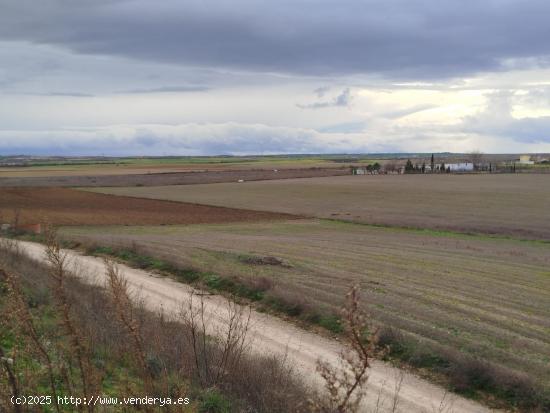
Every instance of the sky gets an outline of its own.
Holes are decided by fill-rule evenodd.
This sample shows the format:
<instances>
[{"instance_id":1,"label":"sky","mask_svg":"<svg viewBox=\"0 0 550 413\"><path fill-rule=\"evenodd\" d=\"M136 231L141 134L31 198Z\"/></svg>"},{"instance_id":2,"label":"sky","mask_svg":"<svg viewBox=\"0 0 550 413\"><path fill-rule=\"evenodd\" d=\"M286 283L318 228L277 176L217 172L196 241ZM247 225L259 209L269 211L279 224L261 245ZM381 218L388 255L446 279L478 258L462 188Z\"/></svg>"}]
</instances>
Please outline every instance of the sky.
<instances>
[{"instance_id":1,"label":"sky","mask_svg":"<svg viewBox=\"0 0 550 413\"><path fill-rule=\"evenodd\" d=\"M544 0L221 0L0 0L0 154L141 156L188 155L308 153L453 152L519 153L550 152L550 1Z\"/></svg>"}]
</instances>

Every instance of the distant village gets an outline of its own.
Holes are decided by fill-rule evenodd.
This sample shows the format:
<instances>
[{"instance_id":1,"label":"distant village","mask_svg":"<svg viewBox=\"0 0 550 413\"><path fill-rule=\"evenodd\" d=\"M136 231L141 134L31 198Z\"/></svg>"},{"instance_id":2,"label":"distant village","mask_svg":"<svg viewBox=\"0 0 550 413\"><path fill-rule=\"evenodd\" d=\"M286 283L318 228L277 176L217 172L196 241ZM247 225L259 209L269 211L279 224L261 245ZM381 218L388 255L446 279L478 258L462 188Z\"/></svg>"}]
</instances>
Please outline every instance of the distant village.
<instances>
[{"instance_id":1,"label":"distant village","mask_svg":"<svg viewBox=\"0 0 550 413\"><path fill-rule=\"evenodd\" d=\"M423 159L414 159L414 163L410 158L405 161L388 161L381 165L377 163L365 166L352 166L351 171L352 175L380 174L380 173L389 174L440 173L463 173L486 172L516 172L521 171L530 166L550 164L550 158L543 155L520 155L519 157L505 160L494 160L491 158L485 159L484 155L480 153L474 153L467 156L471 159L465 159L461 161L446 162L438 160L433 154L429 160Z\"/></svg>"}]
</instances>

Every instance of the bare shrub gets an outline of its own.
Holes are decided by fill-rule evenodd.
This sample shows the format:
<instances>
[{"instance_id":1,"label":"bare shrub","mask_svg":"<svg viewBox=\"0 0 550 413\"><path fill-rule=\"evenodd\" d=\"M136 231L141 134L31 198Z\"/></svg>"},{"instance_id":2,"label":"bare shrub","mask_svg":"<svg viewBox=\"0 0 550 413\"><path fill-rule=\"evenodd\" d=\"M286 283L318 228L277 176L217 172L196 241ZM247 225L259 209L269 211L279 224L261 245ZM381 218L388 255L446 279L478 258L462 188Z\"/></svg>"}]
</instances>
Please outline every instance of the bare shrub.
<instances>
[{"instance_id":1,"label":"bare shrub","mask_svg":"<svg viewBox=\"0 0 550 413\"><path fill-rule=\"evenodd\" d=\"M105 264L107 277L107 289L110 295L112 306L117 319L126 331L131 341L133 349L132 354L135 358L138 365L146 394L152 394L153 387L152 384L154 378L148 366L146 353L144 345L139 322L136 316L132 299L128 288L127 281L122 275L115 264L109 260L105 260Z\"/></svg>"},{"instance_id":2,"label":"bare shrub","mask_svg":"<svg viewBox=\"0 0 550 413\"><path fill-rule=\"evenodd\" d=\"M4 266L8 266L12 264L22 257L23 253L18 242L12 239L0 237L0 264L3 264Z\"/></svg>"},{"instance_id":3,"label":"bare shrub","mask_svg":"<svg viewBox=\"0 0 550 413\"><path fill-rule=\"evenodd\" d=\"M319 359L317 369L324 380L328 398L326 406L316 406L317 411L327 411L340 413L353 412L358 412L362 401L365 395L368 378L368 369L370 368L372 359L377 355L377 330L365 336L369 326L363 313L359 307L359 299L358 286L354 286L346 297L346 304L342 312L345 325L344 333L349 349L343 350L340 354L338 367Z\"/></svg>"},{"instance_id":4,"label":"bare shrub","mask_svg":"<svg viewBox=\"0 0 550 413\"><path fill-rule=\"evenodd\" d=\"M282 285L276 284L268 293L264 301L270 307L275 310L283 313L292 317L302 316L302 315L315 313L314 309L304 294L294 290L286 288Z\"/></svg>"},{"instance_id":5,"label":"bare shrub","mask_svg":"<svg viewBox=\"0 0 550 413\"><path fill-rule=\"evenodd\" d=\"M76 361L80 375L82 391L86 398L90 399L98 392L97 387L98 378L91 359L90 350L86 339L81 332L77 322L72 318L71 309L72 304L69 299L66 289L66 285L67 279L72 277L67 268L66 255L62 250L55 231L52 227L47 227L45 232L46 246L46 257L49 264L49 272L53 285L53 294L55 301L57 312L60 317L62 327L65 331L70 343L68 352ZM95 409L92 404L87 404L86 409L92 413Z\"/></svg>"},{"instance_id":6,"label":"bare shrub","mask_svg":"<svg viewBox=\"0 0 550 413\"><path fill-rule=\"evenodd\" d=\"M275 282L270 278L261 276L259 277L255 277L250 280L251 287L256 290L264 292L267 291L271 290L276 287L275 286Z\"/></svg>"},{"instance_id":7,"label":"bare shrub","mask_svg":"<svg viewBox=\"0 0 550 413\"><path fill-rule=\"evenodd\" d=\"M18 231L17 230L20 224L20 219L21 213L20 209L16 208L14 208L13 211L12 223L12 227L14 231Z\"/></svg>"},{"instance_id":8,"label":"bare shrub","mask_svg":"<svg viewBox=\"0 0 550 413\"><path fill-rule=\"evenodd\" d=\"M22 291L19 279L16 275L9 271L4 270L0 267L0 278L4 279L7 285L7 290L9 299L8 304L9 311L17 321L16 325L24 338L28 339L32 343L26 348L38 356L45 364L47 369L49 381L49 388L55 399L54 406L57 412L60 408L57 404L57 392L55 384L55 369L50 355L47 350L42 338L39 334L32 316L29 310L26 298ZM10 369L8 363L4 361L4 366L8 374L15 396L17 385L17 381L15 377L11 378L13 373Z\"/></svg>"},{"instance_id":9,"label":"bare shrub","mask_svg":"<svg viewBox=\"0 0 550 413\"><path fill-rule=\"evenodd\" d=\"M474 169L477 170L479 169L482 163L484 158L484 154L478 150L473 150L475 151L471 151L468 155L468 157L470 161L473 165Z\"/></svg>"},{"instance_id":10,"label":"bare shrub","mask_svg":"<svg viewBox=\"0 0 550 413\"><path fill-rule=\"evenodd\" d=\"M204 294L190 293L187 307L183 307L181 313L181 319L190 332L192 340L192 348L197 374L203 386L216 386L231 371L238 369L246 349L246 340L249 328L251 312L250 307L240 306L230 299L226 300L227 322L222 332L218 327L215 332L209 331L207 326L208 322L204 302ZM215 338L217 346L212 346L207 338L212 333ZM198 303L196 303L195 297L198 297Z\"/></svg>"},{"instance_id":11,"label":"bare shrub","mask_svg":"<svg viewBox=\"0 0 550 413\"><path fill-rule=\"evenodd\" d=\"M463 393L467 393L473 390L496 394L503 396L514 405L527 410L535 410L545 405L550 408L550 400L544 401L544 396L540 388L526 375L496 366L488 362L466 355L453 355L456 359L453 365L449 372L450 384L454 390Z\"/></svg>"},{"instance_id":12,"label":"bare shrub","mask_svg":"<svg viewBox=\"0 0 550 413\"><path fill-rule=\"evenodd\" d=\"M453 349L424 341L420 341L409 336L405 336L401 331L388 327L382 327L378 334L378 345L389 349L388 355L417 368L428 368L446 377L448 387L456 392L464 394L482 393L495 395L509 404L528 411L540 409L550 408L550 399L545 389L533 381L528 375L511 370Z\"/></svg>"},{"instance_id":13,"label":"bare shrub","mask_svg":"<svg viewBox=\"0 0 550 413\"><path fill-rule=\"evenodd\" d=\"M6 357L6 356L2 348L0 346L0 364L5 371L7 376L11 392L10 396L17 398L21 395L19 385L17 378L12 366L14 359ZM17 404L13 406L15 413L19 413L22 412L22 406Z\"/></svg>"}]
</instances>

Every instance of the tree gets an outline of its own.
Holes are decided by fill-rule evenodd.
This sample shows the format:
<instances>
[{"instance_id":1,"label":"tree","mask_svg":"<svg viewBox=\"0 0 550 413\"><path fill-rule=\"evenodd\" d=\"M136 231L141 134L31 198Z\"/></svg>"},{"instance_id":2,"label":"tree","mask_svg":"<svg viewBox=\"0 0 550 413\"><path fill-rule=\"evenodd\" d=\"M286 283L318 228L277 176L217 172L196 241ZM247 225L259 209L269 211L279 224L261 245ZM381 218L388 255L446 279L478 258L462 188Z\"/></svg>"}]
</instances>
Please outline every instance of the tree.
<instances>
[{"instance_id":1,"label":"tree","mask_svg":"<svg viewBox=\"0 0 550 413\"><path fill-rule=\"evenodd\" d=\"M375 171L379 171L380 169L380 164L377 162L375 162L372 166L372 170Z\"/></svg>"},{"instance_id":2,"label":"tree","mask_svg":"<svg viewBox=\"0 0 550 413\"><path fill-rule=\"evenodd\" d=\"M482 163L483 159L483 153L477 150L470 152L469 157L470 162L473 164L474 170L478 170L480 167Z\"/></svg>"},{"instance_id":3,"label":"tree","mask_svg":"<svg viewBox=\"0 0 550 413\"><path fill-rule=\"evenodd\" d=\"M431 171L432 173L436 170L435 169L434 154L432 152L430 165L431 167Z\"/></svg>"},{"instance_id":4,"label":"tree","mask_svg":"<svg viewBox=\"0 0 550 413\"><path fill-rule=\"evenodd\" d=\"M425 173L426 165L424 161L421 166L421 172L424 173Z\"/></svg>"},{"instance_id":5,"label":"tree","mask_svg":"<svg viewBox=\"0 0 550 413\"><path fill-rule=\"evenodd\" d=\"M405 173L413 173L414 171L414 167L410 159L408 159L405 166Z\"/></svg>"},{"instance_id":6,"label":"tree","mask_svg":"<svg viewBox=\"0 0 550 413\"><path fill-rule=\"evenodd\" d=\"M389 162L385 162L384 166L384 170L387 172L394 172L397 168L397 166L395 162L393 161L387 161Z\"/></svg>"},{"instance_id":7,"label":"tree","mask_svg":"<svg viewBox=\"0 0 550 413\"><path fill-rule=\"evenodd\" d=\"M443 161L440 166L440 172L445 172L446 168L445 164Z\"/></svg>"}]
</instances>

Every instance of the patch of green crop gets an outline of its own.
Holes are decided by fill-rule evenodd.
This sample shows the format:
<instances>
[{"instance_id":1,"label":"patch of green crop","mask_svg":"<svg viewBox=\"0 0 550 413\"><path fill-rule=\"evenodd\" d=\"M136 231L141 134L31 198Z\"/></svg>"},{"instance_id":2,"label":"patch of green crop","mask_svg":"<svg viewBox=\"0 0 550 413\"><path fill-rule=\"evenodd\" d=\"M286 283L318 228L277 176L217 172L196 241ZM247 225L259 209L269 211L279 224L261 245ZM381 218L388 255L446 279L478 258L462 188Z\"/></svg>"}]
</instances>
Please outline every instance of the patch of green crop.
<instances>
[{"instance_id":1,"label":"patch of green crop","mask_svg":"<svg viewBox=\"0 0 550 413\"><path fill-rule=\"evenodd\" d=\"M201 413L231 413L231 402L218 392L213 389L206 392L202 395L202 399L199 405L198 411Z\"/></svg>"},{"instance_id":2,"label":"patch of green crop","mask_svg":"<svg viewBox=\"0 0 550 413\"><path fill-rule=\"evenodd\" d=\"M330 314L326 315L320 315L314 319L316 324L326 329L331 332L336 334L340 334L344 331L344 327L341 319L338 315L334 314Z\"/></svg>"},{"instance_id":3,"label":"patch of green crop","mask_svg":"<svg viewBox=\"0 0 550 413\"><path fill-rule=\"evenodd\" d=\"M176 277L177 279L187 283L193 283L199 280L201 276L200 272L190 269L181 269L177 268L173 273Z\"/></svg>"},{"instance_id":4,"label":"patch of green crop","mask_svg":"<svg viewBox=\"0 0 550 413\"><path fill-rule=\"evenodd\" d=\"M264 303L268 308L277 312L285 314L292 317L297 317L301 315L303 311L303 309L301 305L297 303L289 302L283 300L277 297L269 296L269 295L265 298Z\"/></svg>"},{"instance_id":5,"label":"patch of green crop","mask_svg":"<svg viewBox=\"0 0 550 413\"><path fill-rule=\"evenodd\" d=\"M97 247L90 251L91 254L96 255L102 254L109 255L113 255L114 253L114 252L113 248L109 247Z\"/></svg>"},{"instance_id":6,"label":"patch of green crop","mask_svg":"<svg viewBox=\"0 0 550 413\"><path fill-rule=\"evenodd\" d=\"M319 218L319 220L337 226L360 226L365 227L378 228L389 231L414 233L423 235L427 235L435 237L456 238L470 240L473 238L477 240L489 240L493 241L497 240L513 242L525 243L534 245L549 246L550 240L532 239L517 238L517 237L498 234L489 234L480 232L447 230L443 229L435 229L416 227L398 226L387 224L378 224L345 220L334 218Z\"/></svg>"}]
</instances>

